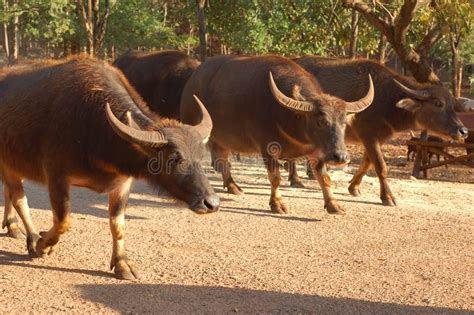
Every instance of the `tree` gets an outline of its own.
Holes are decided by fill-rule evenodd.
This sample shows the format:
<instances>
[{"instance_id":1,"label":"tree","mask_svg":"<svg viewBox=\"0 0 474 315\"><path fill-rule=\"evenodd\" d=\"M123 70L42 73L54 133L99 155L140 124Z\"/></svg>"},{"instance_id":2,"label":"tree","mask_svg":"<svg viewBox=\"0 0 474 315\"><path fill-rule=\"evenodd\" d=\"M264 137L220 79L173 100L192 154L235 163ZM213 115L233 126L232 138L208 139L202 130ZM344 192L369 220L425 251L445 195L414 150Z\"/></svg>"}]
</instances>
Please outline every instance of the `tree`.
<instances>
[{"instance_id":1,"label":"tree","mask_svg":"<svg viewBox=\"0 0 474 315\"><path fill-rule=\"evenodd\" d=\"M349 57L354 58L357 56L357 51L358 31L359 15L358 11L353 10L352 14L351 31L351 36L349 52Z\"/></svg>"},{"instance_id":2,"label":"tree","mask_svg":"<svg viewBox=\"0 0 474 315\"><path fill-rule=\"evenodd\" d=\"M197 16L198 22L199 44L200 42L199 51L201 61L205 60L207 55L207 51L206 30L205 14L204 10L205 6L209 4L208 0L196 0Z\"/></svg>"},{"instance_id":3,"label":"tree","mask_svg":"<svg viewBox=\"0 0 474 315\"><path fill-rule=\"evenodd\" d=\"M196 38L191 34L189 28L193 27L190 20L195 18L195 7L187 8L182 2L171 3L168 1L162 3L146 0L129 0L125 1L119 1L112 7L108 21L107 35L103 46L109 51L123 51L129 49L144 49L142 50L170 48L181 50L186 50L189 45L195 46L197 42Z\"/></svg>"},{"instance_id":4,"label":"tree","mask_svg":"<svg viewBox=\"0 0 474 315\"><path fill-rule=\"evenodd\" d=\"M3 36L4 40L3 41L3 45L6 57L9 59L10 57L9 41L8 30L8 21L9 5L8 0L3 0Z\"/></svg>"},{"instance_id":5,"label":"tree","mask_svg":"<svg viewBox=\"0 0 474 315\"><path fill-rule=\"evenodd\" d=\"M430 65L428 54L432 46L442 37L443 31L443 25L441 21L434 19L428 23L424 36L414 50L407 39L407 34L410 28L410 24L413 20L418 9L422 6L427 6L426 2L415 0L405 0L396 15L391 12L380 2L374 1L372 6L360 0L343 0L343 6L360 12L370 24L376 28L386 36L387 40L391 45L404 64L418 81L423 82L428 82L439 83L439 78L433 71ZM432 0L430 6L437 7L436 0Z\"/></svg>"},{"instance_id":6,"label":"tree","mask_svg":"<svg viewBox=\"0 0 474 315\"><path fill-rule=\"evenodd\" d=\"M76 0L77 9L87 36L87 51L89 55L94 56L102 46L105 38L107 22L110 12L110 0L103 0L104 5L101 6L101 0Z\"/></svg>"},{"instance_id":7,"label":"tree","mask_svg":"<svg viewBox=\"0 0 474 315\"><path fill-rule=\"evenodd\" d=\"M463 61L460 55L461 43L469 35L474 18L474 15L470 4L464 1L453 0L455 1L446 1L441 4L442 8L439 12L441 18L445 21L449 28L448 37L449 44L451 51L451 77L452 81L453 95L457 97L461 96L462 76L462 67Z\"/></svg>"}]
</instances>

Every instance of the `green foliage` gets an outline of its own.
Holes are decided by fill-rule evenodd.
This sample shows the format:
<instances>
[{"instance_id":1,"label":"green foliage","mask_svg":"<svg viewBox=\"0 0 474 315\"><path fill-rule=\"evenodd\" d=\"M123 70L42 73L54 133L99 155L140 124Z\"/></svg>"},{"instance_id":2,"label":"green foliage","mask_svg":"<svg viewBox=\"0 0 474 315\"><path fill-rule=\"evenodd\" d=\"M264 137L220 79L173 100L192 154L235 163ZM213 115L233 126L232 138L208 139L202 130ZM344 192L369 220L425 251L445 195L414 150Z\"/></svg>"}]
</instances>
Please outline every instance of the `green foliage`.
<instances>
[{"instance_id":1,"label":"green foliage","mask_svg":"<svg viewBox=\"0 0 474 315\"><path fill-rule=\"evenodd\" d=\"M45 41L53 45L61 43L65 37L72 36L77 30L75 11L75 5L68 0L57 0L53 1L47 0L30 0L21 2L17 5L10 7L10 10L19 14L22 22L22 31L26 37L39 41ZM14 15L10 14L9 19Z\"/></svg>"},{"instance_id":2,"label":"green foliage","mask_svg":"<svg viewBox=\"0 0 474 315\"><path fill-rule=\"evenodd\" d=\"M177 34L173 26L165 22L165 15L164 4L147 0L119 0L112 9L108 24L108 28L106 40L106 46L114 46L120 49L135 48L141 47L151 49L168 48L185 49L189 44L194 45L196 40L187 34L181 35Z\"/></svg>"},{"instance_id":3,"label":"green foliage","mask_svg":"<svg viewBox=\"0 0 474 315\"><path fill-rule=\"evenodd\" d=\"M276 53L290 56L309 54L343 56L347 55L351 33L351 11L343 8L340 0L210 0L210 7L206 8L207 31L211 45L211 55L220 52L220 44L227 46L233 53L252 54ZM111 14L108 21L104 47L109 51L112 46L121 51L128 49L153 49L172 48L194 52L198 47L197 33L196 0L112 0ZM2 12L0 18L7 22L11 22L15 13L20 15L21 36L45 47L61 49L68 44L85 45L85 33L78 16L74 0L19 0L6 12ZM472 4L467 0L437 0L438 6L437 10L425 4L417 11L408 34L408 42L414 49L425 35L428 28L438 21L444 22L445 37L432 48L431 56L436 59L449 61L450 57L449 32L455 26L457 31L462 33L460 54L464 62L474 63L474 35L471 31L474 19ZM358 54L373 56L377 53L380 34L362 17L359 22ZM377 14L396 16L402 5L404 0L381 1L373 8Z\"/></svg>"},{"instance_id":4,"label":"green foliage","mask_svg":"<svg viewBox=\"0 0 474 315\"><path fill-rule=\"evenodd\" d=\"M288 55L318 54L323 55L344 55L349 42L351 27L351 13L343 9L338 0L321 0L316 4L314 0L301 0L297 1L283 0L279 1L267 0L254 1L246 0L223 0L210 3L212 8L207 11L208 15L210 33L217 36L221 42L236 52L247 54L259 54L271 52ZM378 39L373 30L363 27L361 31L361 42L364 46L372 51L376 48Z\"/></svg>"}]
</instances>

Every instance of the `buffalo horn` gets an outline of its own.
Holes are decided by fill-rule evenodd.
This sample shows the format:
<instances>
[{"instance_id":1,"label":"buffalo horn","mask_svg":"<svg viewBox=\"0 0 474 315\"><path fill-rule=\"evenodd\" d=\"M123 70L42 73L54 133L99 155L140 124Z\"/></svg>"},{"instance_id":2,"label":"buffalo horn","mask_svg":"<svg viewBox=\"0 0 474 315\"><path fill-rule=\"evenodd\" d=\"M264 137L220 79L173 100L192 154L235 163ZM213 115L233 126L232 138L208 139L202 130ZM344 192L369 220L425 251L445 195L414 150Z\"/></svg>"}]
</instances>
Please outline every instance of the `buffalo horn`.
<instances>
[{"instance_id":1,"label":"buffalo horn","mask_svg":"<svg viewBox=\"0 0 474 315\"><path fill-rule=\"evenodd\" d=\"M143 146L155 148L163 146L167 144L167 141L165 136L162 132L158 131L146 131L133 128L121 122L113 113L110 107L109 102L106 105L106 112L108 120L111 126L116 133L125 140ZM136 123L131 123L132 125L136 125ZM130 116L129 119L133 119Z\"/></svg>"},{"instance_id":2,"label":"buffalo horn","mask_svg":"<svg viewBox=\"0 0 474 315\"><path fill-rule=\"evenodd\" d=\"M394 79L394 82L407 94L411 97L421 100L425 100L429 98L429 93L423 90L415 90L408 87L404 85L400 82L398 80Z\"/></svg>"},{"instance_id":3,"label":"buffalo horn","mask_svg":"<svg viewBox=\"0 0 474 315\"><path fill-rule=\"evenodd\" d=\"M213 126L211 117L207 110L201 101L197 96L193 94L193 96L196 101L196 102L200 108L200 110L202 114L202 119L200 123L199 124L194 126L195 129L201 137L203 141L204 141L209 138Z\"/></svg>"},{"instance_id":4,"label":"buffalo horn","mask_svg":"<svg viewBox=\"0 0 474 315\"><path fill-rule=\"evenodd\" d=\"M374 98L374 87L372 78L370 74L369 75L369 89L367 93L363 98L353 102L346 102L346 111L350 113L357 113L362 111L368 107L372 102Z\"/></svg>"},{"instance_id":5,"label":"buffalo horn","mask_svg":"<svg viewBox=\"0 0 474 315\"><path fill-rule=\"evenodd\" d=\"M269 72L269 77L270 89L273 95L279 104L291 110L299 112L313 112L316 110L316 106L313 103L305 101L299 101L289 97L284 94L278 88L274 80L271 72Z\"/></svg>"}]
</instances>

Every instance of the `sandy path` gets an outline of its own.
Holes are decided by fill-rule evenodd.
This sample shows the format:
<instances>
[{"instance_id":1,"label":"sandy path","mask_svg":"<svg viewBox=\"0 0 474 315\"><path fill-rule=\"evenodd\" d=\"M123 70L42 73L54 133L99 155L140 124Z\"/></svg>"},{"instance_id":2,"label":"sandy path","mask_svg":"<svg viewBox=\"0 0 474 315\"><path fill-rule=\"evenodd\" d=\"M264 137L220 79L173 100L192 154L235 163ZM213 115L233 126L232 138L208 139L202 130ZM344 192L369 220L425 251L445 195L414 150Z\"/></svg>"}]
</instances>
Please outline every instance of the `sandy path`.
<instances>
[{"instance_id":1,"label":"sandy path","mask_svg":"<svg viewBox=\"0 0 474 315\"><path fill-rule=\"evenodd\" d=\"M46 259L30 260L26 254L25 241L12 239L0 233L0 313L49 312L201 312L322 313L466 313L474 311L474 185L469 183L439 182L390 178L390 184L400 203L398 208L387 208L380 205L378 195L378 179L366 176L362 188L363 197L353 198L347 192L346 187L351 175L338 170L331 171L337 198L348 212L347 216L329 216L323 210L322 196L315 182L304 181L309 188L302 190L289 188L285 182L282 192L291 209L289 215L272 215L268 208L269 186L263 168L234 163L235 177L247 193L243 196L231 196L222 191L217 174L209 174L223 201L221 211L217 214L199 216L168 199L158 197L142 183L136 183L128 211L126 242L130 257L140 269L141 279L132 283L115 280L108 268L111 251L111 242L106 209L106 198L88 191L75 189L72 197L74 213L72 230L62 238L57 251ZM27 184L27 191L34 221L42 231L51 225L51 212L45 188Z\"/></svg>"}]
</instances>

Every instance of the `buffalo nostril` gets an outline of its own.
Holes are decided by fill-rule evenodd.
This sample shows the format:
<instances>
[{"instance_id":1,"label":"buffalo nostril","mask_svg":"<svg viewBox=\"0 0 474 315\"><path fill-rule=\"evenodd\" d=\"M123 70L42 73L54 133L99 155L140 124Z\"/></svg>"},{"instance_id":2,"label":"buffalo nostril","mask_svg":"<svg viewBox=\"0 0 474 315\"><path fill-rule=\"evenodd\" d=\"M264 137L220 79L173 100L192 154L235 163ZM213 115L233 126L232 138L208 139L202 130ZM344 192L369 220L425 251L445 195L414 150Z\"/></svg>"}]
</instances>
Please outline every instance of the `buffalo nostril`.
<instances>
[{"instance_id":1,"label":"buffalo nostril","mask_svg":"<svg viewBox=\"0 0 474 315\"><path fill-rule=\"evenodd\" d=\"M345 162L348 158L348 154L345 152L336 152L335 154L334 152L334 156L333 158L335 162Z\"/></svg>"},{"instance_id":2,"label":"buffalo nostril","mask_svg":"<svg viewBox=\"0 0 474 315\"><path fill-rule=\"evenodd\" d=\"M216 195L209 195L211 196L207 196L203 201L203 203L209 212L214 212L218 210L220 205L220 198Z\"/></svg>"},{"instance_id":3,"label":"buffalo nostril","mask_svg":"<svg viewBox=\"0 0 474 315\"><path fill-rule=\"evenodd\" d=\"M458 131L459 135L463 138L467 138L468 136L468 132L469 134L468 128L464 127L462 127L458 129Z\"/></svg>"}]
</instances>

